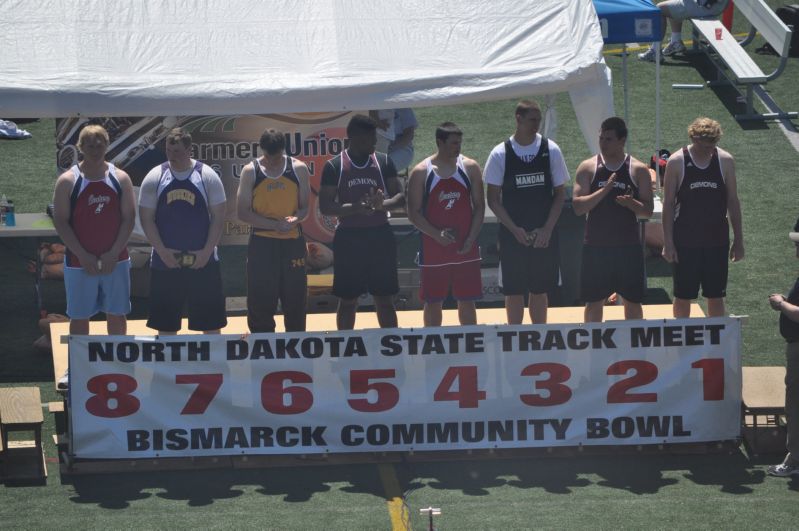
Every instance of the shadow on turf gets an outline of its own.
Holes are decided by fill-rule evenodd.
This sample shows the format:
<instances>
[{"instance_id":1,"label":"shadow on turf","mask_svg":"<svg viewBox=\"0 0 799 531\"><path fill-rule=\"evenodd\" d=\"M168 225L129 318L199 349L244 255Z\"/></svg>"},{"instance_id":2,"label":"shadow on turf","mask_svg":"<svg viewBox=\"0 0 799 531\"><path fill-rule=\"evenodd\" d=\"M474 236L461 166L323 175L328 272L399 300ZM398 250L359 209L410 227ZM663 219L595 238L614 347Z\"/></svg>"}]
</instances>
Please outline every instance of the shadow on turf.
<instances>
[{"instance_id":1,"label":"shadow on turf","mask_svg":"<svg viewBox=\"0 0 799 531\"><path fill-rule=\"evenodd\" d=\"M481 462L407 464L397 468L401 483L407 492L423 487L444 490L457 490L466 495L477 496L489 495L489 489L505 486L523 489L540 489L553 494L569 494L580 488L596 486L622 490L641 495L657 493L660 489L680 483L684 479L703 486L717 486L721 492L733 494L747 494L753 491L752 486L762 483L766 476L764 469L757 468L741 454L734 455L640 456L629 455L601 456L501 461Z\"/></svg>"},{"instance_id":2,"label":"shadow on turf","mask_svg":"<svg viewBox=\"0 0 799 531\"><path fill-rule=\"evenodd\" d=\"M284 502L306 502L315 495L332 491L331 483L349 483L340 490L350 493L371 494L384 500L385 496L376 467L369 465L325 466L315 467L255 469L246 470L236 469L192 471L182 471L76 476L68 478L75 494L69 499L75 503L94 505L107 509L124 509L136 501L155 497L171 501L184 501L188 507L208 506L219 500L237 498L254 486L254 492L265 496L278 497Z\"/></svg>"},{"instance_id":3,"label":"shadow on turf","mask_svg":"<svg viewBox=\"0 0 799 531\"><path fill-rule=\"evenodd\" d=\"M748 460L743 453L730 455L609 455L507 460L439 462L407 462L394 465L402 489L406 494L421 488L458 492L468 496L488 496L495 489L503 487L568 495L582 488L597 487L624 491L638 495L650 495L687 481L703 487L717 487L720 492L741 495L752 493L755 486L767 481L782 481L777 478L766 478L765 462ZM336 489L345 493L368 494L384 500L385 494L375 465L354 465L240 470L233 469L84 476L69 477L74 493L70 499L73 503L99 506L106 509L125 509L134 502L154 497L170 501L184 502L188 506L209 506L220 500L231 499L253 493L276 498L283 502L303 502ZM799 477L787 481L787 489L799 491Z\"/></svg>"},{"instance_id":4,"label":"shadow on turf","mask_svg":"<svg viewBox=\"0 0 799 531\"><path fill-rule=\"evenodd\" d=\"M705 81L715 81L718 77L718 69L705 53L690 53L672 58L663 66L672 67L693 67ZM727 83L708 87L716 96L732 117L738 114L742 114L747 110L744 102L739 100L745 93L745 89L739 90ZM747 120L737 122L742 130L760 130L771 128L767 122L760 120ZM755 106L759 103L755 97Z\"/></svg>"}]
</instances>

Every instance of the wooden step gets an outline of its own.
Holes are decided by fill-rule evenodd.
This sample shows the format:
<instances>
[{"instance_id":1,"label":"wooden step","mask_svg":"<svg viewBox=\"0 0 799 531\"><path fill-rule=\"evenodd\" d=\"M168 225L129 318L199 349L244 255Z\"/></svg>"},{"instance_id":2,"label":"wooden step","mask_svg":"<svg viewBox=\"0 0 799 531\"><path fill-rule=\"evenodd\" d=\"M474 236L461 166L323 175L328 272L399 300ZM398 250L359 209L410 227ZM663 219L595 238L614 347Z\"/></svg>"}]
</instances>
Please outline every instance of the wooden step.
<instances>
[{"instance_id":1,"label":"wooden step","mask_svg":"<svg viewBox=\"0 0 799 531\"><path fill-rule=\"evenodd\" d=\"M746 413L778 414L784 414L785 396L785 383L786 368L779 366L767 366L763 367L743 367L742 380L742 396L744 407Z\"/></svg>"},{"instance_id":2,"label":"wooden step","mask_svg":"<svg viewBox=\"0 0 799 531\"><path fill-rule=\"evenodd\" d=\"M40 391L38 387L14 387L0 389L0 436L5 442L5 448L3 452L3 471L4 481L13 480L29 480L42 481L46 479L47 473L42 445L41 434L44 419ZM17 431L32 431L34 435L34 441L11 441L8 433Z\"/></svg>"},{"instance_id":3,"label":"wooden step","mask_svg":"<svg viewBox=\"0 0 799 531\"><path fill-rule=\"evenodd\" d=\"M27 426L41 425L44 421L39 387L14 387L0 389L0 423L5 427L10 427L13 429L26 429Z\"/></svg>"}]
</instances>

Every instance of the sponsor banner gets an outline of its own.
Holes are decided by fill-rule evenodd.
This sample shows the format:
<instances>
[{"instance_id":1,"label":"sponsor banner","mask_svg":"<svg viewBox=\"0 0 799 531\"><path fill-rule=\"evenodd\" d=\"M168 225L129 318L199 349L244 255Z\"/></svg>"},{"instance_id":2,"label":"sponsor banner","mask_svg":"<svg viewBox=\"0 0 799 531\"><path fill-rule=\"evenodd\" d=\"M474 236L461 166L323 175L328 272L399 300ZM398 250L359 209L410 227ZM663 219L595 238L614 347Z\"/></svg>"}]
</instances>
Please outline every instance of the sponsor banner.
<instances>
[{"instance_id":1,"label":"sponsor banner","mask_svg":"<svg viewBox=\"0 0 799 531\"><path fill-rule=\"evenodd\" d=\"M347 332L205 336L185 335L166 338L107 336L71 336L69 344L71 449L77 458L125 458L255 454L305 454L337 452L410 451L596 445L629 445L727 440L739 437L741 395L740 322L727 318L617 322L585 325L489 326L371 330Z\"/></svg>"},{"instance_id":2,"label":"sponsor banner","mask_svg":"<svg viewBox=\"0 0 799 531\"><path fill-rule=\"evenodd\" d=\"M152 168L166 161L164 142L169 130L175 127L185 128L192 134L193 144L192 157L209 165L221 176L228 199L225 225L221 244L245 244L251 227L239 223L236 217L236 195L242 167L260 155L258 144L263 131L270 127L286 133L286 153L306 163L310 172L311 193L309 217L302 225L307 239L325 244L332 241L336 219L322 215L319 210L317 200L323 166L326 161L338 154L345 148L347 124L354 112L335 113L301 113L280 115L198 116L117 117L107 118L69 118L56 120L57 164L60 172L66 171L80 159L77 144L80 129L88 122L103 125L109 133L111 142L106 159L130 174L134 185L138 186Z\"/></svg>"}]
</instances>

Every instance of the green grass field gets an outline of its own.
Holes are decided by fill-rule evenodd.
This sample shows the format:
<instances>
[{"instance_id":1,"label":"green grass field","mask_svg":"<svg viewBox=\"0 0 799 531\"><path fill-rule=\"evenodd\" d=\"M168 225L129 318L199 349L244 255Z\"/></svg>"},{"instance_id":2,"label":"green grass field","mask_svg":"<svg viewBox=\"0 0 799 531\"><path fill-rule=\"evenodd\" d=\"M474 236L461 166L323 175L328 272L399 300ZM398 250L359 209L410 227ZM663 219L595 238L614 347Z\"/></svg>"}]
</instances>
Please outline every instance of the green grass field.
<instances>
[{"instance_id":1,"label":"green grass field","mask_svg":"<svg viewBox=\"0 0 799 531\"><path fill-rule=\"evenodd\" d=\"M772 455L753 460L737 452L732 455L681 456L623 455L401 464L394 466L406 505L406 518L414 529L427 528L419 509L430 505L442 508L444 514L436 520L439 529L610 528L788 529L797 527L799 479L787 481L765 477L765 465L780 457ZM374 465L288 468L261 470L136 473L61 479L51 438L55 426L48 416L45 435L50 474L46 487L0 486L0 518L3 528L165 528L386 529L391 527L384 488ZM799 156L775 123L740 124L734 120L735 95L730 89L673 90L672 83L701 83L709 71L705 59L694 57L668 60L662 68L662 144L673 151L687 141L685 127L696 116L707 115L720 121L725 133L721 145L736 157L747 259L730 267L728 306L730 313L750 316L743 332L744 365L782 365L784 344L777 331L777 317L765 301L770 292L785 292L796 276L797 262L787 234L797 217L796 182ZM41 387L44 401L55 400L51 360L29 346L38 335L31 279L24 268L33 251L33 240L0 240L0 385L27 383ZM0 191L16 201L18 212L42 211L50 199L55 176L54 122L44 120L22 126L35 134L32 140L0 142ZM441 121L454 120L465 132L463 153L483 163L492 147L513 131L513 100L418 110L417 161L434 151L433 128ZM631 154L645 160L654 150L654 66L629 59ZM566 95L556 98L559 124L557 138L572 173L582 159L590 156ZM799 59L792 59L784 75L766 87L786 110L799 110ZM671 294L670 272L659 259L648 262L652 292ZM64 312L63 285L53 282L44 283L48 310ZM617 113L622 113L621 58L610 52L605 58L613 71ZM229 275L228 294L242 295L241 275ZM241 249L224 249L225 263L243 263ZM776 66L775 57L755 57L767 72ZM134 316L146 315L146 302L137 301ZM745 31L738 14L735 32Z\"/></svg>"}]
</instances>

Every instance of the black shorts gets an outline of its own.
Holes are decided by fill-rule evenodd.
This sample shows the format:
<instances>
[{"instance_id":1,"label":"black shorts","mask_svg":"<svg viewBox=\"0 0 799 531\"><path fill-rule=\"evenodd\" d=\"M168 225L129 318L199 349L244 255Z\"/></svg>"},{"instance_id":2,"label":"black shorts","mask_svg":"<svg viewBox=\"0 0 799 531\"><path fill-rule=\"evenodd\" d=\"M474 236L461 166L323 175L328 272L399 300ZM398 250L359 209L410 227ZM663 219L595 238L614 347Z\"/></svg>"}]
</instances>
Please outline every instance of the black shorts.
<instances>
[{"instance_id":1,"label":"black shorts","mask_svg":"<svg viewBox=\"0 0 799 531\"><path fill-rule=\"evenodd\" d=\"M287 332L306 331L306 315L307 281L305 261L306 253L305 238L284 239L256 236L251 236L248 244L247 271L247 313L249 330L253 333L275 332L275 316L279 300L284 318L284 327Z\"/></svg>"},{"instance_id":2,"label":"black shorts","mask_svg":"<svg viewBox=\"0 0 799 531\"><path fill-rule=\"evenodd\" d=\"M502 280L502 291L504 295L544 294L552 291L558 286L559 278L559 248L557 235L554 231L547 248L541 248L525 247L517 242L509 233L504 237L500 234L499 251Z\"/></svg>"},{"instance_id":3,"label":"black shorts","mask_svg":"<svg viewBox=\"0 0 799 531\"><path fill-rule=\"evenodd\" d=\"M639 244L627 246L613 247L603 247L584 245L582 252L581 285L580 292L583 302L594 302L603 300L615 292L620 294L625 300L635 303L642 303L644 294L645 273L643 247Z\"/></svg>"},{"instance_id":4,"label":"black shorts","mask_svg":"<svg viewBox=\"0 0 799 531\"><path fill-rule=\"evenodd\" d=\"M148 327L160 331L180 331L184 306L188 305L188 329L195 331L208 331L220 329L226 326L225 299L223 291L220 264L212 258L204 268L196 270L187 268L167 269L151 269L151 284L150 291Z\"/></svg>"},{"instance_id":5,"label":"black shorts","mask_svg":"<svg viewBox=\"0 0 799 531\"><path fill-rule=\"evenodd\" d=\"M334 271L333 294L340 298L348 300L355 299L366 292L374 296L393 296L399 292L397 269L397 248L393 231L388 223L377 227L337 228L333 241L334 261Z\"/></svg>"},{"instance_id":6,"label":"black shorts","mask_svg":"<svg viewBox=\"0 0 799 531\"><path fill-rule=\"evenodd\" d=\"M701 284L703 298L722 298L726 296L726 290L728 275L728 265L729 245L713 247L677 247L677 262L673 264L673 275L674 297L689 300L697 299Z\"/></svg>"}]
</instances>

